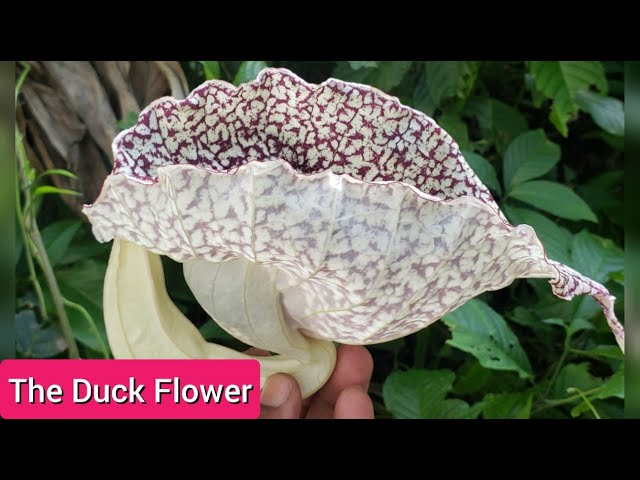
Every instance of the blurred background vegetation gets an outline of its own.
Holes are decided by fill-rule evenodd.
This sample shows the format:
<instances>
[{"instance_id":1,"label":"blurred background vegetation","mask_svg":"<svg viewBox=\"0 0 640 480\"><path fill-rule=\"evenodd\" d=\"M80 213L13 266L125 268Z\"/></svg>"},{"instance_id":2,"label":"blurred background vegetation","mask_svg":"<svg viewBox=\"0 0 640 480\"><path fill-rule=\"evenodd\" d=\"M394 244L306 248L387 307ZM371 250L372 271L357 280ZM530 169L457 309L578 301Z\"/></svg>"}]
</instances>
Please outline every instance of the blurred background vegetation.
<instances>
[{"instance_id":1,"label":"blurred background vegetation","mask_svg":"<svg viewBox=\"0 0 640 480\"><path fill-rule=\"evenodd\" d=\"M319 83L330 77L373 85L432 117L455 138L469 164L489 188L512 223L533 225L551 257L604 284L617 299L615 311L624 323L623 114L623 62L465 62L374 62L189 61L185 62L21 62L16 67L17 216L16 225L16 351L20 358L111 358L102 317L102 286L111 244L98 244L80 210L83 204L94 201L111 166L111 141L118 132L135 123L139 111L155 98L169 94L181 99L204 80L220 79L236 84L252 80L266 66L287 68L309 82ZM546 280L518 280L505 289L484 293L425 330L399 340L369 347L376 364L370 389L378 418L623 418L624 362L599 306L591 298L578 297L569 303L554 297ZM168 289L175 302L199 328L207 339L240 349L245 348L206 316L184 282L180 265L165 259Z\"/></svg>"}]
</instances>

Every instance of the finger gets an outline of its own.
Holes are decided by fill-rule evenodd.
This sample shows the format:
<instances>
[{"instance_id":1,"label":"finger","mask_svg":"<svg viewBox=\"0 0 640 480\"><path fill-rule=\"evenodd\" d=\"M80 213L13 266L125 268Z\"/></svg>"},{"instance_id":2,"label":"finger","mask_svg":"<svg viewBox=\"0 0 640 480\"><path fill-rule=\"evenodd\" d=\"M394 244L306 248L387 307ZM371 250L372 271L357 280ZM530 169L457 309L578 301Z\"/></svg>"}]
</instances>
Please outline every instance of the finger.
<instances>
[{"instance_id":1,"label":"finger","mask_svg":"<svg viewBox=\"0 0 640 480\"><path fill-rule=\"evenodd\" d=\"M277 373L268 378L261 392L261 413L260 418L267 419L271 419L300 418L302 405L302 397L299 385L292 376L282 373Z\"/></svg>"},{"instance_id":2,"label":"finger","mask_svg":"<svg viewBox=\"0 0 640 480\"><path fill-rule=\"evenodd\" d=\"M339 419L374 419L374 414L373 403L366 391L359 386L352 386L344 390L339 396L335 405L334 418Z\"/></svg>"},{"instance_id":3,"label":"finger","mask_svg":"<svg viewBox=\"0 0 640 480\"><path fill-rule=\"evenodd\" d=\"M337 400L342 391L351 386L359 386L362 390L367 391L373 370L373 360L368 350L362 346L343 345L338 348L335 368L329 380L316 395L316 398L321 399L332 407L335 406Z\"/></svg>"}]
</instances>

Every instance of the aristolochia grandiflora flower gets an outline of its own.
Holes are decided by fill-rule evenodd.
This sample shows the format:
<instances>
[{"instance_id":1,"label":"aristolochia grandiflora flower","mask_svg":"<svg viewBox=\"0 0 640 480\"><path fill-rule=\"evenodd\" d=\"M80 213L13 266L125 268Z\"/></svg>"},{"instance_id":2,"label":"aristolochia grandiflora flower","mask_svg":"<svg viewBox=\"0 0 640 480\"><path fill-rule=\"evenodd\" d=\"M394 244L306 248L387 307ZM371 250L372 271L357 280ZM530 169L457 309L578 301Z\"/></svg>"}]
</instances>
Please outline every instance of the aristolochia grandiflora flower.
<instances>
[{"instance_id":1,"label":"aristolochia grandiflora flower","mask_svg":"<svg viewBox=\"0 0 640 480\"><path fill-rule=\"evenodd\" d=\"M84 208L99 242L114 241L104 289L104 314L110 346L116 358L247 358L244 354L205 341L193 324L176 308L166 292L160 254L183 263L185 277L199 303L218 324L241 341L280 354L261 358L262 380L279 370L296 376L306 397L320 388L331 374L335 360L335 343L369 344L393 340L424 328L482 292L506 287L517 278L549 278L554 294L567 301L580 294L592 295L600 304L621 348L625 334L614 313L613 298L603 286L548 258L532 227L510 225L487 189L464 160L455 141L430 118L371 87L331 79L320 85L309 85L287 70L267 69L253 82L238 87L216 80L205 83L183 100L161 98L143 110L136 124L113 140L114 167L95 203Z\"/></svg>"}]
</instances>

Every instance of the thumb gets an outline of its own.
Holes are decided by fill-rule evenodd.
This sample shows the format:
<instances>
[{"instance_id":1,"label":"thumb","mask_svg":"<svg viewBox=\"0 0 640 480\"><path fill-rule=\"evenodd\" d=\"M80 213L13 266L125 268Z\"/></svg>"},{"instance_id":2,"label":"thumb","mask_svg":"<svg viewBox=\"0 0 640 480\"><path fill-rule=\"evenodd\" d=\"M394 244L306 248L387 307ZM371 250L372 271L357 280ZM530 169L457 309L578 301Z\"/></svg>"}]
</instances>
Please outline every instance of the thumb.
<instances>
[{"instance_id":1,"label":"thumb","mask_svg":"<svg viewBox=\"0 0 640 480\"><path fill-rule=\"evenodd\" d=\"M282 373L277 373L268 378L261 392L261 413L260 418L265 419L299 419L301 415L302 405L302 396L300 388L295 379L290 375Z\"/></svg>"}]
</instances>

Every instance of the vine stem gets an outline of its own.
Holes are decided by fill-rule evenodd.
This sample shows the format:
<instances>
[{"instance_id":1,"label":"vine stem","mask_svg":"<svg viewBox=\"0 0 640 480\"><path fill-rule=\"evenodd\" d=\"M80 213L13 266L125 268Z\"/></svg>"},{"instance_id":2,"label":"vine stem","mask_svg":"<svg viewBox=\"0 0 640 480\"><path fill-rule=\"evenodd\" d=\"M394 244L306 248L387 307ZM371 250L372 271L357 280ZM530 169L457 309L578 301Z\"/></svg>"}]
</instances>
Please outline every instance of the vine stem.
<instances>
[{"instance_id":1,"label":"vine stem","mask_svg":"<svg viewBox=\"0 0 640 480\"><path fill-rule=\"evenodd\" d=\"M551 378L546 389L544 397L547 397L551 390L554 385L558 375L561 369L564 364L571 349L571 336L567 330L565 337L563 351L557 363Z\"/></svg>"},{"instance_id":2,"label":"vine stem","mask_svg":"<svg viewBox=\"0 0 640 480\"><path fill-rule=\"evenodd\" d=\"M16 175L16 213L19 227L24 246L24 252L30 279L33 285L36 295L38 299L40 314L43 319L48 319L44 297L41 286L38 280L36 273L28 237L24 224L24 219L22 213L18 175Z\"/></svg>"},{"instance_id":3,"label":"vine stem","mask_svg":"<svg viewBox=\"0 0 640 480\"><path fill-rule=\"evenodd\" d=\"M78 347L65 310L64 305L63 298L52 267L46 252L40 232L38 228L36 218L31 211L24 212L23 222L21 224L27 237L31 239L34 248L32 253L43 273L48 284L60 324L61 330L69 351L69 357L77 359L80 358ZM22 191L26 201L25 203L29 204L31 200L28 180L26 174L26 166L27 162L25 153L23 148L17 148L17 152L18 169L22 185ZM25 249L32 248L28 240L25 244ZM20 141L19 145L22 146L22 138L18 135L16 139ZM16 124L16 132L19 132L18 127Z\"/></svg>"}]
</instances>

